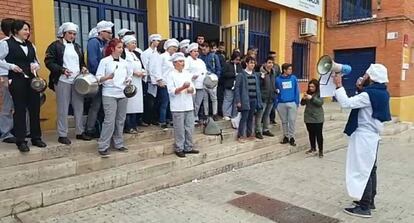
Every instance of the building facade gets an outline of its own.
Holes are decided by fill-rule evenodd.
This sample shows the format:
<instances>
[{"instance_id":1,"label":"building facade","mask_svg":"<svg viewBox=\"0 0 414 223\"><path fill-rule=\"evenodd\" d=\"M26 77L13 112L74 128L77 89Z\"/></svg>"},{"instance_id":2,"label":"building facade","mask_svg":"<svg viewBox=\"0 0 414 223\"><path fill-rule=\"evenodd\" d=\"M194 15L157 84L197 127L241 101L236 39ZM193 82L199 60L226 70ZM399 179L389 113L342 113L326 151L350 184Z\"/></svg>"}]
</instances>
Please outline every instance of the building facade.
<instances>
[{"instance_id":1,"label":"building facade","mask_svg":"<svg viewBox=\"0 0 414 223\"><path fill-rule=\"evenodd\" d=\"M414 51L414 1L400 0L391 1L371 0L331 0L326 2L326 16L323 18L326 25L324 50L325 54L331 55L337 62L350 64L353 68L353 72L346 78L344 84L349 94L353 94L355 90L355 82L358 77L362 76L371 63L382 63L388 68L389 78L389 89L392 97L391 102L391 111L393 115L399 116L401 120L410 121L414 121L414 59L413 55Z\"/></svg>"},{"instance_id":2,"label":"building facade","mask_svg":"<svg viewBox=\"0 0 414 223\"><path fill-rule=\"evenodd\" d=\"M114 34L123 27L136 31L139 48L143 49L147 47L147 38L149 34L159 33L165 38L173 37L179 39L188 38L194 41L197 35L204 35L207 40L219 41L224 39L228 51L236 47L245 52L249 46L255 46L259 48L259 63L263 62L269 51L277 51L277 62L281 64L286 62L294 64L294 72L302 81L301 87L305 88L309 79L316 76L316 62L323 52L323 4L324 0L2 0L0 4L0 19L8 17L24 19L32 25L32 35L31 40L36 44L38 56L42 66L40 75L47 79L49 72L44 66L43 61L46 48L56 37L56 31L61 23L71 21L78 24L80 28L76 41L86 48L89 30L95 26L97 22L104 19L114 22ZM47 100L41 111L42 125L44 129L55 129L56 117L55 97L53 92L47 90ZM314 33L304 36L300 34L301 21L304 17L314 21Z\"/></svg>"}]
</instances>

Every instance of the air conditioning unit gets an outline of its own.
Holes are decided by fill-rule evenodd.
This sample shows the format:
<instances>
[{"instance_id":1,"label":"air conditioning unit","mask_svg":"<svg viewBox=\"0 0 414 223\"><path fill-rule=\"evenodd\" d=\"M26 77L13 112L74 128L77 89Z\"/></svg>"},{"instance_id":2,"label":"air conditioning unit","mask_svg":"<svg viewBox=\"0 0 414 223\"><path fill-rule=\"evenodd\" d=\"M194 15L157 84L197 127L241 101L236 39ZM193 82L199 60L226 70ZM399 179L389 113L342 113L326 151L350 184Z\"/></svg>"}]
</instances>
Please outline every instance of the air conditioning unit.
<instances>
[{"instance_id":1,"label":"air conditioning unit","mask_svg":"<svg viewBox=\"0 0 414 223\"><path fill-rule=\"evenodd\" d=\"M312 19L306 18L302 18L300 22L300 32L299 30L300 37L306 37L313 36L317 35L317 21Z\"/></svg>"}]
</instances>

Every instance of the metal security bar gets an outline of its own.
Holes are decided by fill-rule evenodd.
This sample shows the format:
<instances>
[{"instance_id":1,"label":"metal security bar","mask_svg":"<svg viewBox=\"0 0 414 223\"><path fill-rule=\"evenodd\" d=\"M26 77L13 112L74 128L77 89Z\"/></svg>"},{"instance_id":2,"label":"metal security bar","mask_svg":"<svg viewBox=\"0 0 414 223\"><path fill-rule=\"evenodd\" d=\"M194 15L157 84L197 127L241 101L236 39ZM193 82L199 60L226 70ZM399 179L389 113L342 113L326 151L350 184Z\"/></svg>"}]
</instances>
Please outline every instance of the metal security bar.
<instances>
[{"instance_id":1,"label":"metal security bar","mask_svg":"<svg viewBox=\"0 0 414 223\"><path fill-rule=\"evenodd\" d=\"M373 17L372 16L372 0L341 0L340 8L341 16L341 21L348 21L365 19Z\"/></svg>"},{"instance_id":2,"label":"metal security bar","mask_svg":"<svg viewBox=\"0 0 414 223\"><path fill-rule=\"evenodd\" d=\"M310 56L309 58L310 50L310 46L309 42L305 41L294 41L292 45L292 56L293 74L295 74L300 81L308 81L309 77L309 72Z\"/></svg>"}]
</instances>

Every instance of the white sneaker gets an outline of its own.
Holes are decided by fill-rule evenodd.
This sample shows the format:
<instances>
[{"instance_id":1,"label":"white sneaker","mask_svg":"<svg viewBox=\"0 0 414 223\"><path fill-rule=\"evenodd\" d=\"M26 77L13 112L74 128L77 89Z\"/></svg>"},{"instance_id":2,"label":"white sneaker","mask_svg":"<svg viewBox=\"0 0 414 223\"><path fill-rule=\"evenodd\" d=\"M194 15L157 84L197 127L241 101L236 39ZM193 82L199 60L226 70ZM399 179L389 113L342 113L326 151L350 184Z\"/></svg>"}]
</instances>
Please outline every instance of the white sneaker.
<instances>
[{"instance_id":1,"label":"white sneaker","mask_svg":"<svg viewBox=\"0 0 414 223\"><path fill-rule=\"evenodd\" d=\"M225 120L228 121L232 120L231 119L231 118L226 116L222 118Z\"/></svg>"}]
</instances>

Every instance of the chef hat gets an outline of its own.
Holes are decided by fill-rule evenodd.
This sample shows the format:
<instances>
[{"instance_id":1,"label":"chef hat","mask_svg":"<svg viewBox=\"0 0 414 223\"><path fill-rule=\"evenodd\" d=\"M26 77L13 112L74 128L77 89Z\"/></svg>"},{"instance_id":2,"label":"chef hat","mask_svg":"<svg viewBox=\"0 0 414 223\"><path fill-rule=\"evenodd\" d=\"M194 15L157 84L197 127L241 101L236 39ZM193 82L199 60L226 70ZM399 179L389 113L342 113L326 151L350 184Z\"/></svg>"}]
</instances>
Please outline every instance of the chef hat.
<instances>
[{"instance_id":1,"label":"chef hat","mask_svg":"<svg viewBox=\"0 0 414 223\"><path fill-rule=\"evenodd\" d=\"M103 20L104 21L100 21L97 25L96 28L98 33L102 31L112 31L112 28L114 25L112 22Z\"/></svg>"},{"instance_id":2,"label":"chef hat","mask_svg":"<svg viewBox=\"0 0 414 223\"><path fill-rule=\"evenodd\" d=\"M98 36L98 32L96 27L92 29L91 29L88 35L89 38L97 37Z\"/></svg>"},{"instance_id":3,"label":"chef hat","mask_svg":"<svg viewBox=\"0 0 414 223\"><path fill-rule=\"evenodd\" d=\"M189 39L185 39L183 40L179 43L179 47L180 49L183 48L188 47L190 43L190 40Z\"/></svg>"},{"instance_id":4,"label":"chef hat","mask_svg":"<svg viewBox=\"0 0 414 223\"><path fill-rule=\"evenodd\" d=\"M136 38L132 35L127 35L122 38L122 42L125 44L127 44L131 42L136 41Z\"/></svg>"},{"instance_id":5,"label":"chef hat","mask_svg":"<svg viewBox=\"0 0 414 223\"><path fill-rule=\"evenodd\" d=\"M389 82L388 78L388 74L387 69L384 65L380 64L371 64L367 71L366 72L369 76L372 81L379 83L387 83Z\"/></svg>"},{"instance_id":6,"label":"chef hat","mask_svg":"<svg viewBox=\"0 0 414 223\"><path fill-rule=\"evenodd\" d=\"M66 22L64 23L60 26L58 30L57 37L62 37L64 36L64 32L71 31L73 31L77 33L78 31L78 25L75 24L71 22Z\"/></svg>"},{"instance_id":7,"label":"chef hat","mask_svg":"<svg viewBox=\"0 0 414 223\"><path fill-rule=\"evenodd\" d=\"M200 48L199 47L198 43L192 43L188 46L187 51L187 53L189 53L193 50L196 49Z\"/></svg>"},{"instance_id":8,"label":"chef hat","mask_svg":"<svg viewBox=\"0 0 414 223\"><path fill-rule=\"evenodd\" d=\"M168 39L164 44L164 49L166 50L171 47L177 47L177 49L179 44L178 40L177 40L174 38L170 39Z\"/></svg>"},{"instance_id":9,"label":"chef hat","mask_svg":"<svg viewBox=\"0 0 414 223\"><path fill-rule=\"evenodd\" d=\"M135 34L135 32L131 30L124 28L120 30L117 32L117 35L121 38L125 36L126 35L131 35Z\"/></svg>"},{"instance_id":10,"label":"chef hat","mask_svg":"<svg viewBox=\"0 0 414 223\"><path fill-rule=\"evenodd\" d=\"M185 60L185 57L183 53L179 52L178 53L174 53L171 58L170 61L175 62L181 60Z\"/></svg>"},{"instance_id":11,"label":"chef hat","mask_svg":"<svg viewBox=\"0 0 414 223\"><path fill-rule=\"evenodd\" d=\"M153 34L149 36L149 42L151 43L153 41L161 41L161 39L162 39L160 34Z\"/></svg>"}]
</instances>

